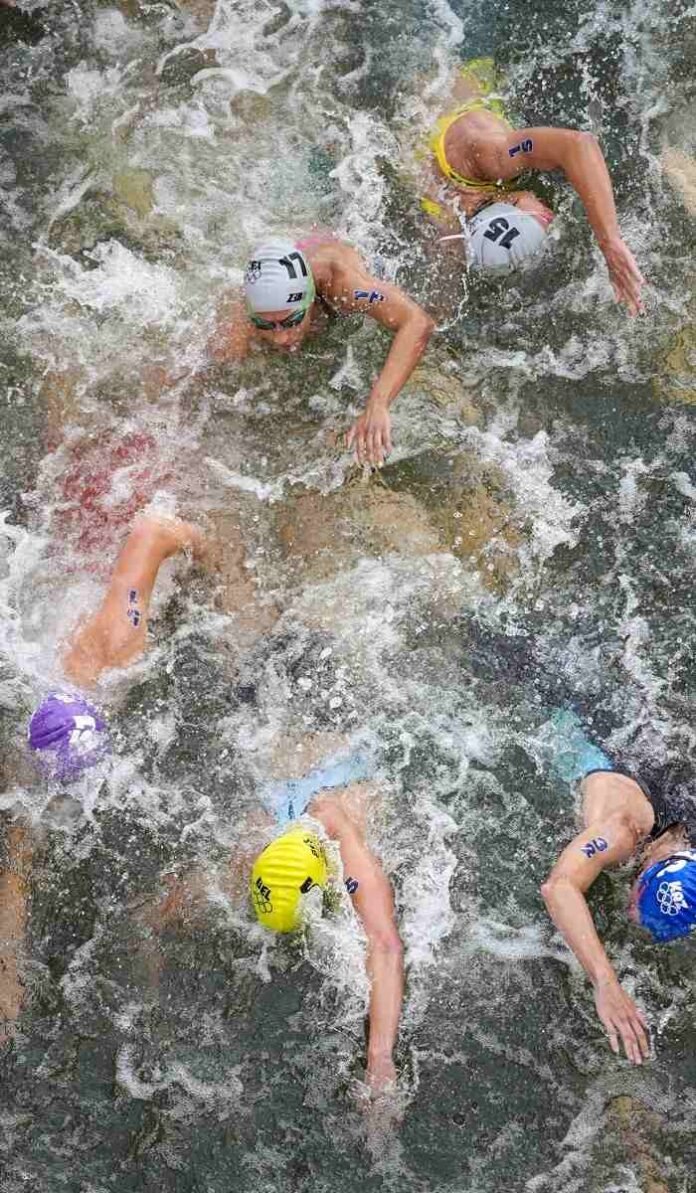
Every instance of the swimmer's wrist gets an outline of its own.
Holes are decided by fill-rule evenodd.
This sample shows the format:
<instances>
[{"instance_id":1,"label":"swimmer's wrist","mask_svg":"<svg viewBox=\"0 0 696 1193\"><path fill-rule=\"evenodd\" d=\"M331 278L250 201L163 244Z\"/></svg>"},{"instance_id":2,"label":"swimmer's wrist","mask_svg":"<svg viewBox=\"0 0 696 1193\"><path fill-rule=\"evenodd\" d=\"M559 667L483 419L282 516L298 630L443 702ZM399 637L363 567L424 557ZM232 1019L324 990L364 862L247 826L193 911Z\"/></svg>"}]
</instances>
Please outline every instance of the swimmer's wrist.
<instances>
[{"instance_id":1,"label":"swimmer's wrist","mask_svg":"<svg viewBox=\"0 0 696 1193\"><path fill-rule=\"evenodd\" d=\"M367 401L367 406L374 408L378 407L387 411L391 403L392 399L383 394L378 391L371 391Z\"/></svg>"},{"instance_id":2,"label":"swimmer's wrist","mask_svg":"<svg viewBox=\"0 0 696 1193\"><path fill-rule=\"evenodd\" d=\"M620 232L618 225L611 231L606 232L601 235L596 237L601 250L605 253L617 244L617 242L623 243L623 239Z\"/></svg>"},{"instance_id":3,"label":"swimmer's wrist","mask_svg":"<svg viewBox=\"0 0 696 1193\"><path fill-rule=\"evenodd\" d=\"M590 974L590 979L594 988L598 989L602 987L619 984L616 974L610 964L607 962L606 966L597 969L594 973Z\"/></svg>"}]
</instances>

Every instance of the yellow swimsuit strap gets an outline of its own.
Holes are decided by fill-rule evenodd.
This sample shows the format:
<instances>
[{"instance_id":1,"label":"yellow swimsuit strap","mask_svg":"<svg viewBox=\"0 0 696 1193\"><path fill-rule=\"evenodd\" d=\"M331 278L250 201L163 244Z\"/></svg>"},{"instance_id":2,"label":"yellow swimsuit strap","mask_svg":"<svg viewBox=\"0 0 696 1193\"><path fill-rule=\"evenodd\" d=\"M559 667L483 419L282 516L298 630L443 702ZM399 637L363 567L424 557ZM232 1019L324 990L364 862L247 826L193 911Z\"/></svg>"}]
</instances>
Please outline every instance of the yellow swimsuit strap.
<instances>
[{"instance_id":1,"label":"yellow swimsuit strap","mask_svg":"<svg viewBox=\"0 0 696 1193\"><path fill-rule=\"evenodd\" d=\"M435 155L442 172L448 179L460 187L482 191L497 192L513 189L520 184L515 180L500 183L489 180L471 179L459 174L448 161L445 150L445 138L449 128L462 116L476 110L490 111L504 120L508 127L512 127L507 119L502 101L498 99L487 97L476 97L452 112L441 117L438 121L430 141L430 146Z\"/></svg>"}]
</instances>

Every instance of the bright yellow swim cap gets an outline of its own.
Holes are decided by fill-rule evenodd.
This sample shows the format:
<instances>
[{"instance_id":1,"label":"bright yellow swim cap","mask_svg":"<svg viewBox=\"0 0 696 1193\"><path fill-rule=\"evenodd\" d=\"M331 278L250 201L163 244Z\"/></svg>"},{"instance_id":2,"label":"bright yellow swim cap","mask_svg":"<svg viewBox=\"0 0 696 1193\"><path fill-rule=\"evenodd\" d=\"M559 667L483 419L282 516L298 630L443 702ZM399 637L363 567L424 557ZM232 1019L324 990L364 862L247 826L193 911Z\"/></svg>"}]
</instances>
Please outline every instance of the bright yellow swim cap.
<instances>
[{"instance_id":1,"label":"bright yellow swim cap","mask_svg":"<svg viewBox=\"0 0 696 1193\"><path fill-rule=\"evenodd\" d=\"M325 887L328 878L327 863L323 847L317 835L298 827L270 842L257 858L252 869L250 892L255 912L261 924L276 932L291 932L300 925L302 898L315 886Z\"/></svg>"}]
</instances>

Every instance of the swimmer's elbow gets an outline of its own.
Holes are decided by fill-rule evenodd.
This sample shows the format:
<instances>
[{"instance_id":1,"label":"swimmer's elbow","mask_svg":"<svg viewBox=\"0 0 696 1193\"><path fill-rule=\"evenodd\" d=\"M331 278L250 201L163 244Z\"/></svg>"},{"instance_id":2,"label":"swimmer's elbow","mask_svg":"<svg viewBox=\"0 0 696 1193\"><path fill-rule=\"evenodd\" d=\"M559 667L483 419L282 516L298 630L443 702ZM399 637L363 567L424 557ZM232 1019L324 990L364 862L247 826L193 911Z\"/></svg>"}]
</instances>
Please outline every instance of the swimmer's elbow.
<instances>
[{"instance_id":1,"label":"swimmer's elbow","mask_svg":"<svg viewBox=\"0 0 696 1193\"><path fill-rule=\"evenodd\" d=\"M568 130L568 143L570 150L569 157L574 161L585 161L598 155L603 158L598 138L593 133L580 130Z\"/></svg>"},{"instance_id":2,"label":"swimmer's elbow","mask_svg":"<svg viewBox=\"0 0 696 1193\"><path fill-rule=\"evenodd\" d=\"M419 311L418 319L416 327L416 332L417 336L422 343L424 348L426 346L435 329L435 320L424 311Z\"/></svg>"},{"instance_id":3,"label":"swimmer's elbow","mask_svg":"<svg viewBox=\"0 0 696 1193\"><path fill-rule=\"evenodd\" d=\"M540 894L548 910L553 906L562 890L568 886L568 880L554 870L553 869L540 887Z\"/></svg>"},{"instance_id":4,"label":"swimmer's elbow","mask_svg":"<svg viewBox=\"0 0 696 1193\"><path fill-rule=\"evenodd\" d=\"M598 152L602 157L602 152L598 138L594 133L583 131L577 131L575 134L578 144L582 151L595 156Z\"/></svg>"}]
</instances>

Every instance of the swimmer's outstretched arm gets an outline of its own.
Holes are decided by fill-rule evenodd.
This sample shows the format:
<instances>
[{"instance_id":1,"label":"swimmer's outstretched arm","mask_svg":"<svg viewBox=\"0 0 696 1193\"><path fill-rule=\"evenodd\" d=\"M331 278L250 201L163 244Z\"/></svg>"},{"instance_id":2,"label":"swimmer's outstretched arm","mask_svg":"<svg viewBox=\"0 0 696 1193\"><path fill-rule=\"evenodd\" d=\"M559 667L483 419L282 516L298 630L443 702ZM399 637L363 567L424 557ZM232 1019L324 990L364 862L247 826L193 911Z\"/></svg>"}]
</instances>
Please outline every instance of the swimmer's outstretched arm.
<instances>
[{"instance_id":1,"label":"swimmer's outstretched arm","mask_svg":"<svg viewBox=\"0 0 696 1193\"><path fill-rule=\"evenodd\" d=\"M341 806L340 796L318 796L307 811L322 823L330 837L338 841L346 882L350 881L351 897L367 937L367 966L371 984L367 1070L367 1081L373 1091L378 1092L397 1078L393 1058L403 998L403 949L396 925L392 889L378 860L368 847L356 819Z\"/></svg>"},{"instance_id":2,"label":"swimmer's outstretched arm","mask_svg":"<svg viewBox=\"0 0 696 1193\"><path fill-rule=\"evenodd\" d=\"M616 300L625 304L632 316L644 311L640 290L645 281L630 250L623 240L619 229L611 180L603 154L596 137L592 134L575 130L545 127L503 130L494 138L482 139L471 147L483 176L510 181L528 169L548 171L562 170L582 201L590 223L606 261Z\"/></svg>"},{"instance_id":3,"label":"swimmer's outstretched arm","mask_svg":"<svg viewBox=\"0 0 696 1193\"><path fill-rule=\"evenodd\" d=\"M200 551L203 545L203 535L196 527L175 519L143 515L137 519L117 559L106 594L99 609L75 631L63 655L63 667L67 678L81 687L91 687L105 669L125 667L139 657L145 649L150 601L159 568L165 559L183 550Z\"/></svg>"},{"instance_id":4,"label":"swimmer's outstretched arm","mask_svg":"<svg viewBox=\"0 0 696 1193\"><path fill-rule=\"evenodd\" d=\"M349 245L336 245L330 285L322 290L322 295L334 307L344 313L361 313L369 316L395 334L386 360L370 391L365 411L356 421L347 436L347 447L355 446L357 462L379 466L392 450L389 408L407 381L424 352L435 326L434 320L398 287L370 275L358 254Z\"/></svg>"},{"instance_id":5,"label":"swimmer's outstretched arm","mask_svg":"<svg viewBox=\"0 0 696 1193\"><path fill-rule=\"evenodd\" d=\"M628 860L634 854L639 835L630 817L621 812L599 814L564 850L541 888L541 893L550 916L583 967L593 986L597 1013L607 1032L612 1050L618 1054L620 1035L627 1057L637 1065L650 1055L644 1015L622 988L595 928L584 894L605 868ZM605 777L598 775L590 778L601 782Z\"/></svg>"},{"instance_id":6,"label":"swimmer's outstretched arm","mask_svg":"<svg viewBox=\"0 0 696 1193\"><path fill-rule=\"evenodd\" d=\"M13 824L8 829L6 846L8 861L4 869L0 870L0 1045L7 1039L7 1027L17 1019L24 1001L25 993L18 969L19 955L24 943L27 917L28 877L31 865L32 851L27 829L20 824Z\"/></svg>"}]
</instances>

